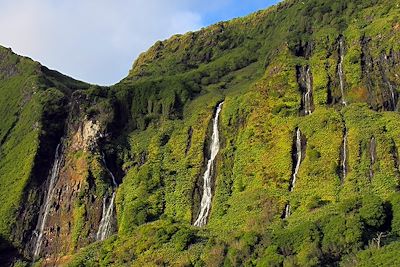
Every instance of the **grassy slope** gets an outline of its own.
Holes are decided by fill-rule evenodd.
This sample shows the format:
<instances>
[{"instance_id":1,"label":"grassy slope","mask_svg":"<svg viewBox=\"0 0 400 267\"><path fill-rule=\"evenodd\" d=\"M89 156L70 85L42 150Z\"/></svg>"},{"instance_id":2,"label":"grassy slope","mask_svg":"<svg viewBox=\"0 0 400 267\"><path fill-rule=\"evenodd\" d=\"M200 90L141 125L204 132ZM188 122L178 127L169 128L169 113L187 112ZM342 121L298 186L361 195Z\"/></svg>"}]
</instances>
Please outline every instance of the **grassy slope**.
<instances>
[{"instance_id":1,"label":"grassy slope","mask_svg":"<svg viewBox=\"0 0 400 267\"><path fill-rule=\"evenodd\" d=\"M40 129L39 121L40 117L40 107L38 104L38 95L32 95L38 88L36 72L37 64L27 59L18 57L5 49L1 48L0 52L3 58L1 65L3 72L2 78L0 82L1 98L0 103L2 118L0 127L2 140L1 149L0 174L0 200L2 204L0 208L0 218L1 216L0 231L1 235L8 236L10 233L10 225L14 222L16 209L19 207L23 191L28 180L33 166L34 159L38 145L38 140ZM16 72L12 76L5 73Z\"/></svg>"}]
</instances>

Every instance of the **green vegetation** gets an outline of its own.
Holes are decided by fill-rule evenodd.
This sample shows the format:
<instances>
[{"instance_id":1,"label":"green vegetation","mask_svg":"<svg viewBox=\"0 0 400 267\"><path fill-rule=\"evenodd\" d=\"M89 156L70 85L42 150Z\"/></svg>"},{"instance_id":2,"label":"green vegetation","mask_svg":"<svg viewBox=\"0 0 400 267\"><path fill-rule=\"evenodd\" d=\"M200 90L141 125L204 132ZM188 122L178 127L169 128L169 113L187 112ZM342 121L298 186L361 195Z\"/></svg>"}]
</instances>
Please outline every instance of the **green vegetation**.
<instances>
[{"instance_id":1,"label":"green vegetation","mask_svg":"<svg viewBox=\"0 0 400 267\"><path fill-rule=\"evenodd\" d=\"M400 50L400 6L389 0L357 0L347 1L287 0L269 9L244 17L158 42L138 58L127 77L111 88L86 85L50 71L37 75L38 64L22 59L5 50L11 66L18 65L21 70L10 78L0 78L0 89L9 100L0 100L0 111L6 115L0 126L1 149L0 168L0 200L5 204L0 207L0 235L12 241L10 224L16 224L15 213L30 181L40 138L47 132L60 131L60 125L51 116L62 116L61 108L72 96L79 97L84 116L99 121L109 135L100 146L114 160L112 166L122 182L117 190L116 202L117 232L109 239L80 248L88 243L90 226L83 221L89 212L89 195L98 198L91 203L98 203L107 191L108 176L100 163L99 153L79 151L67 157L85 161L87 173L78 201L73 206L72 235L73 250L64 252L70 266L338 266L394 266L399 264L396 254L400 241L399 149L400 145L400 114L391 110L388 82L399 92ZM191 226L199 206L202 177L215 107L223 99L224 103L220 118L221 148L217 158L213 203L208 225L202 229ZM313 86L314 112L308 116L301 116L301 98L296 67L310 65ZM296 128L300 129L304 137L304 154L294 192L288 191L293 169L293 144ZM343 62L346 106L341 105L341 93L338 74L340 37L344 39L345 53ZM341 151L345 126L348 132L348 173L344 180L340 175ZM22 89L33 83L41 90L27 101ZM291 205L291 217L281 219L286 203ZM371 137L376 139L376 150L371 149ZM38 122L37 131L31 131L32 122ZM81 121L83 117L72 117L70 122Z\"/></svg>"}]
</instances>

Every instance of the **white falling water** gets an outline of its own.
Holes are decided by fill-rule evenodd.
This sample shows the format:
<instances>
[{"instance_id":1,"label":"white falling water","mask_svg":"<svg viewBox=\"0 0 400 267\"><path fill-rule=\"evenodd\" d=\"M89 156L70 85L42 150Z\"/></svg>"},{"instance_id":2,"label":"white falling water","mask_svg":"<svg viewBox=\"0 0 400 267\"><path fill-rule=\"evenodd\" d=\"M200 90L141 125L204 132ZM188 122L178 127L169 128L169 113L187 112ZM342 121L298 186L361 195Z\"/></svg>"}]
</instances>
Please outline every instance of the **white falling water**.
<instances>
[{"instance_id":1,"label":"white falling water","mask_svg":"<svg viewBox=\"0 0 400 267\"><path fill-rule=\"evenodd\" d=\"M293 173L291 182L289 190L291 192L295 191L294 190L295 185L297 178L297 176L299 171L302 158L302 149L301 136L301 132L299 128L298 128L296 132L296 164L295 169ZM290 204L286 204L284 214L284 218L288 218L290 215Z\"/></svg>"},{"instance_id":2,"label":"white falling water","mask_svg":"<svg viewBox=\"0 0 400 267\"><path fill-rule=\"evenodd\" d=\"M310 71L310 67L308 65L306 72L306 86L307 90L304 96L304 102L305 114L308 115L312 113L312 105L311 100L312 88L312 84Z\"/></svg>"},{"instance_id":3,"label":"white falling water","mask_svg":"<svg viewBox=\"0 0 400 267\"><path fill-rule=\"evenodd\" d=\"M200 212L195 222L194 221L194 226L202 227L207 223L207 219L210 211L211 206L212 194L212 183L211 179L213 174L213 169L215 158L219 151L219 137L218 122L220 113L222 108L223 102L218 105L213 122L213 130L210 147L211 155L210 159L208 161L206 170L203 176L203 193L201 202L200 207Z\"/></svg>"},{"instance_id":4,"label":"white falling water","mask_svg":"<svg viewBox=\"0 0 400 267\"><path fill-rule=\"evenodd\" d=\"M387 81L388 86L391 94L391 98L393 110L397 109L396 108L396 99L394 89L390 81Z\"/></svg>"},{"instance_id":5,"label":"white falling water","mask_svg":"<svg viewBox=\"0 0 400 267\"><path fill-rule=\"evenodd\" d=\"M104 240L111 234L112 226L112 222L114 211L114 204L116 193L114 190L112 196L110 200L107 207L107 197L104 197L103 202L103 208L102 217L96 237L97 237L97 240Z\"/></svg>"},{"instance_id":6,"label":"white falling water","mask_svg":"<svg viewBox=\"0 0 400 267\"><path fill-rule=\"evenodd\" d=\"M108 168L106 163L104 153L102 156L103 163L108 173L112 179L113 185L113 191L112 196L108 203L107 205L107 203L108 199L106 195L103 199L103 203L102 216L97 234L96 236L97 240L103 240L107 238L111 233L112 229L112 221L114 213L114 204L116 193L117 184L116 181L115 177L111 171Z\"/></svg>"},{"instance_id":7,"label":"white falling water","mask_svg":"<svg viewBox=\"0 0 400 267\"><path fill-rule=\"evenodd\" d=\"M51 201L53 197L55 190L56 181L59 175L61 164L61 145L59 144L56 150L54 161L51 171L49 175L49 183L44 204L44 206L42 206L41 215L39 218L37 227L34 234L36 234L37 238L35 244L34 252L33 254L35 259L40 255L43 238L44 230L49 212L50 211Z\"/></svg>"},{"instance_id":8,"label":"white falling water","mask_svg":"<svg viewBox=\"0 0 400 267\"><path fill-rule=\"evenodd\" d=\"M296 164L294 172L292 178L292 180L290 188L290 192L293 192L297 178L298 172L300 167L302 156L301 132L299 128L298 128L296 132Z\"/></svg>"},{"instance_id":9,"label":"white falling water","mask_svg":"<svg viewBox=\"0 0 400 267\"><path fill-rule=\"evenodd\" d=\"M284 217L285 219L289 217L290 215L290 204L286 204L285 208Z\"/></svg>"},{"instance_id":10,"label":"white falling water","mask_svg":"<svg viewBox=\"0 0 400 267\"><path fill-rule=\"evenodd\" d=\"M339 81L341 93L341 98L342 104L346 106L347 104L345 100L344 93L344 74L343 69L344 53L344 49L343 38L340 38L339 43L339 58L340 58L338 66L338 71Z\"/></svg>"},{"instance_id":11,"label":"white falling water","mask_svg":"<svg viewBox=\"0 0 400 267\"><path fill-rule=\"evenodd\" d=\"M347 173L347 152L348 134L348 130L346 126L345 127L344 132L343 143L342 160L342 175L343 181L346 177Z\"/></svg>"}]
</instances>

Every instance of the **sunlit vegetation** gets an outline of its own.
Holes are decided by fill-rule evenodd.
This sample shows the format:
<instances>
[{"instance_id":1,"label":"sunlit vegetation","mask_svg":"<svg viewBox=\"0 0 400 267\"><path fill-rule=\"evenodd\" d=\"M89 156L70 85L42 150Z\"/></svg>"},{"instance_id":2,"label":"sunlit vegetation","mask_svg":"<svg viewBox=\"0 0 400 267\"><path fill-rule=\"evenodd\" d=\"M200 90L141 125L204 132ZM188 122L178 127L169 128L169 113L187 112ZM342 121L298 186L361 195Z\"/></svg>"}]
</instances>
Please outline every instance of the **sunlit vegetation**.
<instances>
[{"instance_id":1,"label":"sunlit vegetation","mask_svg":"<svg viewBox=\"0 0 400 267\"><path fill-rule=\"evenodd\" d=\"M1 148L0 169L0 198L5 204L0 207L0 234L8 239L11 233L9 227L29 180L43 124L42 113L57 114L64 96L70 93L61 84L77 84L71 89L85 89L82 94L93 101L86 108L87 113L107 125L111 135L103 149L115 158L115 164L122 172L116 199L117 233L108 239L71 252L69 266L166 266L356 266L399 265L397 254L400 240L399 172L400 118L398 111L390 109L387 79L397 91L400 85L400 45L399 7L394 1L384 0L323 1L311 0L287 0L269 9L244 17L158 42L137 60L126 78L110 88L89 86L55 77L51 87L37 93L22 107L24 96L22 88L36 82L32 67L27 63L16 77L0 80L0 87L9 100L0 99L0 111L7 115L0 125ZM220 118L221 148L217 158L213 203L208 225L202 229L191 226L200 202L198 187L203 171L213 112L222 99L224 103ZM296 66L311 67L315 110L310 116L301 116L301 101ZM296 128L300 128L305 140L305 156L301 163L295 190L288 190L293 168L293 144ZM344 37L345 51L343 65L347 106L342 105L337 69L339 57L338 39ZM340 175L340 166L344 127L348 130L348 174L343 181ZM74 213L74 243L82 231L82 208L77 202ZM98 181L103 175L94 159L91 167ZM281 219L285 206L290 201L292 210L290 218ZM375 162L371 163L371 137L376 139ZM97 195L105 194L104 184L99 182ZM40 125L34 131L30 130L36 122ZM382 61L383 55L387 55L388 62ZM366 37L369 41L367 45L362 42Z\"/></svg>"}]
</instances>

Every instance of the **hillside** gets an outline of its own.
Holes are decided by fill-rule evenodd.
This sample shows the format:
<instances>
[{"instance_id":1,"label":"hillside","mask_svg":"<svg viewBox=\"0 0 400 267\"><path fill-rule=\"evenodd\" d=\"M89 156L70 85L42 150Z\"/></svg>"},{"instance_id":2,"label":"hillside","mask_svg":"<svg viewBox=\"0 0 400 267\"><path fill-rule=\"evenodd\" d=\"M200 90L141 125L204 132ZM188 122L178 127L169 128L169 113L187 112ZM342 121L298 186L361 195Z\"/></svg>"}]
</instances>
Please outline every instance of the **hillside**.
<instances>
[{"instance_id":1,"label":"hillside","mask_svg":"<svg viewBox=\"0 0 400 267\"><path fill-rule=\"evenodd\" d=\"M400 89L400 5L390 0L326 0L287 0L273 7L250 15L158 42L136 60L128 76L114 86L104 87L79 82L0 47L0 109L3 115L0 128L0 265L27 266L33 261L39 266L255 266L395 266L400 264L396 251L400 249L400 162L398 150L400 143L399 93Z\"/></svg>"}]
</instances>

